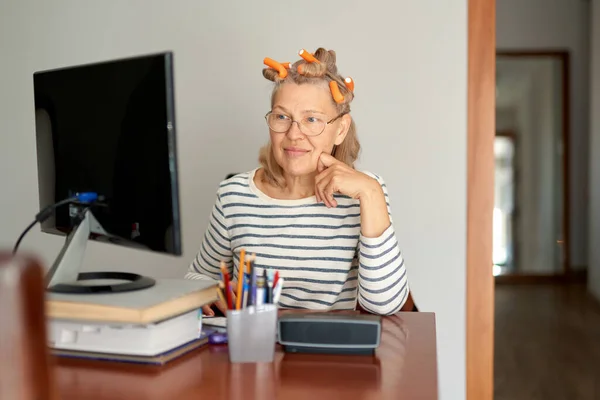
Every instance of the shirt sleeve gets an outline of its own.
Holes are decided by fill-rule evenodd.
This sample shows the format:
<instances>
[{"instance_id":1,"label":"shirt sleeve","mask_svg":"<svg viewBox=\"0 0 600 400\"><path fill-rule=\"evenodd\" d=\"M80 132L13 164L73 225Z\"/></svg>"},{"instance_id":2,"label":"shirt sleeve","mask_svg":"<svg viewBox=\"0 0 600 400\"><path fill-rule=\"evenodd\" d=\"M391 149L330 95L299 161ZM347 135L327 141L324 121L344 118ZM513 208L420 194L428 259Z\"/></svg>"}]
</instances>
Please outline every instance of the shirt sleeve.
<instances>
[{"instance_id":1,"label":"shirt sleeve","mask_svg":"<svg viewBox=\"0 0 600 400\"><path fill-rule=\"evenodd\" d=\"M231 244L228 228L219 193L217 193L217 197L210 216L208 225L201 244L200 249L188 269L185 279L212 279L219 280L221 272L220 267L221 261L225 262L226 267L231 275L233 269Z\"/></svg>"},{"instance_id":2,"label":"shirt sleeve","mask_svg":"<svg viewBox=\"0 0 600 400\"><path fill-rule=\"evenodd\" d=\"M390 226L378 237L364 237L361 232L359 243L359 250L358 301L362 308L374 314L385 315L393 314L399 311L406 301L409 293L409 288L405 265L396 235L392 218L387 188L383 179L377 176L373 176L380 184L384 193L390 218Z\"/></svg>"}]
</instances>

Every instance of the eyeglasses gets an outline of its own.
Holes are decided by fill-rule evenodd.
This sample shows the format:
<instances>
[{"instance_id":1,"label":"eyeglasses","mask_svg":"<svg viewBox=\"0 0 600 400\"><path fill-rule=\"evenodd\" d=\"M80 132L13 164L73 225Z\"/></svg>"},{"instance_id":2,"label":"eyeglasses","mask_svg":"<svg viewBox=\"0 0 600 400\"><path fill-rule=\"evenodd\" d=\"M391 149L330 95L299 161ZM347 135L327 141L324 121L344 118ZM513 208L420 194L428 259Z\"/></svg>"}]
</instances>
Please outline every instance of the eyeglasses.
<instances>
[{"instance_id":1,"label":"eyeglasses","mask_svg":"<svg viewBox=\"0 0 600 400\"><path fill-rule=\"evenodd\" d=\"M299 121L295 121L287 115L270 111L265 116L266 122L271 130L278 133L283 133L288 131L294 122L298 124L300 131L307 136L318 136L325 130L326 126L332 123L347 113L340 114L327 122L313 116L308 116L303 118Z\"/></svg>"}]
</instances>

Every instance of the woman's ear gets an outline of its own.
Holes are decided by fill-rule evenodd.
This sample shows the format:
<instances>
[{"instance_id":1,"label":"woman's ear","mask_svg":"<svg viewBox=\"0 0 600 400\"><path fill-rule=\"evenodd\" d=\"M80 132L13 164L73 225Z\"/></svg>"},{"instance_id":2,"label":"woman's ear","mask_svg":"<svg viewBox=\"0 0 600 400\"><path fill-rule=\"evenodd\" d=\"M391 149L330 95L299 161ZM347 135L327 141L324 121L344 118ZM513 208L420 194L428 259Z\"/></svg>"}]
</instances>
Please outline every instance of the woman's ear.
<instances>
[{"instance_id":1,"label":"woman's ear","mask_svg":"<svg viewBox=\"0 0 600 400\"><path fill-rule=\"evenodd\" d=\"M348 113L340 118L340 123L337 132L335 140L335 145L340 145L344 140L347 134L351 124L352 120L351 116Z\"/></svg>"}]
</instances>

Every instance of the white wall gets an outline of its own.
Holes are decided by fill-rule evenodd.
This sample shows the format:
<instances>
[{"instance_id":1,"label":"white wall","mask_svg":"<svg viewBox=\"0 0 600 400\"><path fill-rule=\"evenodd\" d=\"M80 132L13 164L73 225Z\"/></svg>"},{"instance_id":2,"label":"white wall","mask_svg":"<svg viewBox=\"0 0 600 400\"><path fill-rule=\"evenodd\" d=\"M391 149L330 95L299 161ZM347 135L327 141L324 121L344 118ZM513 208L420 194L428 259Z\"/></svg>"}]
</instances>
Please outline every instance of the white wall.
<instances>
[{"instance_id":1,"label":"white wall","mask_svg":"<svg viewBox=\"0 0 600 400\"><path fill-rule=\"evenodd\" d=\"M571 264L575 267L588 266L588 214L587 210L588 200L588 145L589 141L588 104L588 69L589 65L588 48L589 14L590 2L582 0L497 0L497 49L568 49L571 54L571 86L570 163L570 248Z\"/></svg>"},{"instance_id":2,"label":"white wall","mask_svg":"<svg viewBox=\"0 0 600 400\"><path fill-rule=\"evenodd\" d=\"M38 202L32 87L32 72L43 69L170 49L175 52L175 72L184 244L184 258L173 258L94 243L90 244L85 269L122 269L158 276L182 276L197 249L207 223L217 184L228 172L247 170L257 165L257 150L268 139L263 117L268 107L269 84L261 75L263 57L294 61L297 49L323 46L337 50L340 71L353 77L356 83L355 117L364 149L360 166L381 174L387 180L400 242L403 246L415 299L422 311L436 311L441 399L464 399L465 395L465 310L467 2L329 1L304 0L280 7L269 1L239 1L227 12L223 2L187 1L51 1L14 0L0 11L0 49L2 56L0 80L0 176L3 189L0 198L0 245L8 248L35 213ZM36 230L25 239L24 248L37 253L49 264L61 246L61 238L43 235Z\"/></svg>"},{"instance_id":3,"label":"white wall","mask_svg":"<svg viewBox=\"0 0 600 400\"><path fill-rule=\"evenodd\" d=\"M596 3L592 6L591 17L591 24L592 30L591 35L590 92L590 148L589 152L590 162L590 196L589 219L590 223L589 236L589 241L593 245L589 246L589 251L590 266L588 272L588 289L600 302L600 248L596 245L600 240L600 4Z\"/></svg>"}]
</instances>

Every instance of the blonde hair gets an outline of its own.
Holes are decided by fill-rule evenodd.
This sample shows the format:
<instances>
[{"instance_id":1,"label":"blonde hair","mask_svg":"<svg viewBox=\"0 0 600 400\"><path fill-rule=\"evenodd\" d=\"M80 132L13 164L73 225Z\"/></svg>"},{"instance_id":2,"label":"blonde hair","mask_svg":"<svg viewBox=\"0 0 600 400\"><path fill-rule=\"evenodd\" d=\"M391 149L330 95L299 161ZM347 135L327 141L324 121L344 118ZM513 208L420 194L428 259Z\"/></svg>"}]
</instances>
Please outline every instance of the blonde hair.
<instances>
[{"instance_id":1,"label":"blonde hair","mask_svg":"<svg viewBox=\"0 0 600 400\"><path fill-rule=\"evenodd\" d=\"M309 63L302 59L294 63L288 70L287 76L282 79L276 70L271 68L263 68L263 77L275 83L271 96L271 108L273 105L274 99L281 86L286 83L305 84L313 84L326 87L329 92L329 82L335 81L345 100L341 103L335 103L332 96L331 101L335 104L338 114L350 114L350 104L354 97L353 92L345 86L344 79L337 71L335 51L318 48L313 55L320 63ZM351 123L346 136L341 144L334 147L333 156L338 160L353 168L360 151L360 144L358 140L355 123L351 116ZM270 142L261 148L259 154L259 161L264 170L264 176L269 183L279 187L284 187L283 171L275 159L272 149L272 143ZM300 66L302 74L297 71Z\"/></svg>"}]
</instances>

